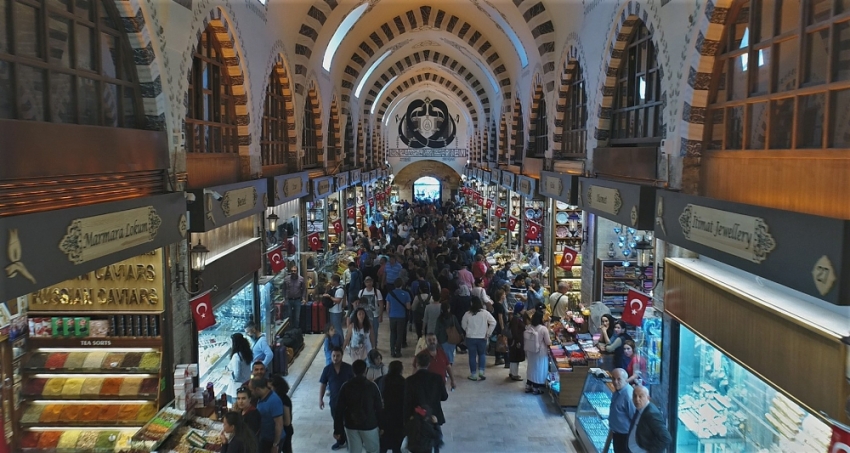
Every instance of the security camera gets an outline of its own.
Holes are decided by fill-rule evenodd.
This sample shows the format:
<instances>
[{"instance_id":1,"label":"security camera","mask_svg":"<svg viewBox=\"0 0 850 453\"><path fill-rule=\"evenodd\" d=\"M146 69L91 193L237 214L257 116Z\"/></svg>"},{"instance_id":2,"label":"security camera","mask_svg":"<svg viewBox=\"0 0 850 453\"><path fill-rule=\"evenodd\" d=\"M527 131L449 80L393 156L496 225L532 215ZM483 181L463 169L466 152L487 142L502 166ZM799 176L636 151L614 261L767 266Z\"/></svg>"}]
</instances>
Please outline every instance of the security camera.
<instances>
[{"instance_id":1,"label":"security camera","mask_svg":"<svg viewBox=\"0 0 850 453\"><path fill-rule=\"evenodd\" d=\"M196 200L196 196L195 194L190 192L187 192L183 195L185 195L185 198L188 203L192 203Z\"/></svg>"},{"instance_id":2,"label":"security camera","mask_svg":"<svg viewBox=\"0 0 850 453\"><path fill-rule=\"evenodd\" d=\"M204 190L204 194L211 194L214 198L216 201L220 201L224 198L221 194L216 191L205 189Z\"/></svg>"}]
</instances>

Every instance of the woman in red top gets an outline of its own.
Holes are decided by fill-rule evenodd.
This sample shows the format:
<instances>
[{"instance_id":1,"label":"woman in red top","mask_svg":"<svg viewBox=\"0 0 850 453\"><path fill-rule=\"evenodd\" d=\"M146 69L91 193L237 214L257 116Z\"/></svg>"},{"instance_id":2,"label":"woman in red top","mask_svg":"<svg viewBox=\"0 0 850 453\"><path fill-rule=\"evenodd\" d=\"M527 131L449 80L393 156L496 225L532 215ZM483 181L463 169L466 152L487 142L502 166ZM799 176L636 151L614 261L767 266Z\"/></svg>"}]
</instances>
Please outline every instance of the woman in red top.
<instances>
[{"instance_id":1,"label":"woman in red top","mask_svg":"<svg viewBox=\"0 0 850 453\"><path fill-rule=\"evenodd\" d=\"M647 364L645 358L641 357L636 354L636 345L634 341L629 339L625 341L623 348L623 353L628 363L626 370L629 376L627 380L628 384L640 384L639 379L641 379L642 373L646 371Z\"/></svg>"},{"instance_id":2,"label":"woman in red top","mask_svg":"<svg viewBox=\"0 0 850 453\"><path fill-rule=\"evenodd\" d=\"M471 271L475 279L479 279L479 278L483 279L486 273L487 269L487 264L484 260L484 256L478 253L475 257L475 261L472 265Z\"/></svg>"}]
</instances>

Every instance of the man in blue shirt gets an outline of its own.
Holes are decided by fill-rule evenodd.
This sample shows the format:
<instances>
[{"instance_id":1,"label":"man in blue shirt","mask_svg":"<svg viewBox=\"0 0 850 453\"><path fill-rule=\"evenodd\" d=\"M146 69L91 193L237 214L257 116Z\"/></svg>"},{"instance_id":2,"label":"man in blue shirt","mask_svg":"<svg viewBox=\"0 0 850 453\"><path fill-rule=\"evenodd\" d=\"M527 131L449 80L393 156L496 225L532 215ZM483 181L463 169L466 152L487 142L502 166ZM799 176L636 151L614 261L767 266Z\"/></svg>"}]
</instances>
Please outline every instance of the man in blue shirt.
<instances>
[{"instance_id":1,"label":"man in blue shirt","mask_svg":"<svg viewBox=\"0 0 850 453\"><path fill-rule=\"evenodd\" d=\"M330 408L332 417L334 421L334 430L333 435L337 442L332 446L332 450L339 450L345 447L347 442L342 420L343 415L338 409L338 405L340 390L343 384L354 377L353 369L350 365L342 361L343 353L342 348L333 348L331 357L332 363L324 368L320 380L320 409L325 409L324 397L327 389L330 394Z\"/></svg>"},{"instance_id":2,"label":"man in blue shirt","mask_svg":"<svg viewBox=\"0 0 850 453\"><path fill-rule=\"evenodd\" d=\"M260 442L259 453L280 453L281 439L285 438L283 419L284 407L282 402L278 396L270 389L268 380L263 377L256 377L251 380L249 385L252 396L258 399L256 408L260 415L260 428L258 436Z\"/></svg>"},{"instance_id":3,"label":"man in blue shirt","mask_svg":"<svg viewBox=\"0 0 850 453\"><path fill-rule=\"evenodd\" d=\"M254 322L248 322L245 327L245 332L253 341L252 349L254 361L262 361L266 369L269 369L271 363L273 358L273 353L265 336L265 334L259 332Z\"/></svg>"},{"instance_id":4,"label":"man in blue shirt","mask_svg":"<svg viewBox=\"0 0 850 453\"><path fill-rule=\"evenodd\" d=\"M403 346L406 324L406 315L411 306L411 298L409 293L402 288L403 284L402 280L397 278L388 287L387 297L385 297L390 319L390 337L391 355L395 358L401 357L401 350Z\"/></svg>"},{"instance_id":5,"label":"man in blue shirt","mask_svg":"<svg viewBox=\"0 0 850 453\"><path fill-rule=\"evenodd\" d=\"M627 383L628 376L627 372L621 368L617 368L611 371L612 383L616 391L612 395L609 412L609 427L610 431L609 436L611 439L614 453L629 453L628 438L631 421L635 414L635 406L633 402L633 388Z\"/></svg>"},{"instance_id":6,"label":"man in blue shirt","mask_svg":"<svg viewBox=\"0 0 850 453\"><path fill-rule=\"evenodd\" d=\"M399 277L401 273L402 269L402 265L396 258L394 254L390 254L389 258L389 262L385 264L383 278L384 293L387 294L391 290L387 286L394 283Z\"/></svg>"}]
</instances>

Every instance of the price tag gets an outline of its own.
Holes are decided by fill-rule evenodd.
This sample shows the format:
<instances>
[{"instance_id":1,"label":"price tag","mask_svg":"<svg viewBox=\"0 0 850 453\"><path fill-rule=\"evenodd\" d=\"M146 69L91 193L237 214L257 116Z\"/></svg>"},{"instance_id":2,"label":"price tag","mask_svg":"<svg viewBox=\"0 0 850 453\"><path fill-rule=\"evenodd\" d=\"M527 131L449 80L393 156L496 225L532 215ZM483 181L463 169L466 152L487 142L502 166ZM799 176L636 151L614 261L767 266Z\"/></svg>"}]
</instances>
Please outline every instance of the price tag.
<instances>
[{"instance_id":1,"label":"price tag","mask_svg":"<svg viewBox=\"0 0 850 453\"><path fill-rule=\"evenodd\" d=\"M835 282L836 277L832 263L826 255L824 255L815 263L812 274L815 285L822 296L825 296L832 288Z\"/></svg>"}]
</instances>

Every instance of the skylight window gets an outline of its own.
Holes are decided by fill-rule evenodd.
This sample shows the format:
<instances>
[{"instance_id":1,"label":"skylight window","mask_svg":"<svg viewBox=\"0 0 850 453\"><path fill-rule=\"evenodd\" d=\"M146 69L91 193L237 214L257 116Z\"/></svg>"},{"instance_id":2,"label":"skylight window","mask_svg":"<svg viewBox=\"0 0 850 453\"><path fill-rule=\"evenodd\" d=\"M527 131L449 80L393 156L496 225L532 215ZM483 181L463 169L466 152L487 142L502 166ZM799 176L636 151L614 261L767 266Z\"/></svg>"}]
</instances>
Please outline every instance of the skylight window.
<instances>
[{"instance_id":1,"label":"skylight window","mask_svg":"<svg viewBox=\"0 0 850 453\"><path fill-rule=\"evenodd\" d=\"M368 7L368 3L363 3L349 13L341 23L331 38L326 49L323 60L323 67L326 71L330 70L334 56L342 40L359 19Z\"/></svg>"},{"instance_id":2,"label":"skylight window","mask_svg":"<svg viewBox=\"0 0 850 453\"><path fill-rule=\"evenodd\" d=\"M388 50L375 61L363 75L356 89L355 93L355 97L359 98L363 87L373 71L377 68L384 59L388 57L392 50Z\"/></svg>"},{"instance_id":3,"label":"skylight window","mask_svg":"<svg viewBox=\"0 0 850 453\"><path fill-rule=\"evenodd\" d=\"M397 79L398 75L391 78L381 89L373 102L370 113L374 115L377 106L380 102L384 93L395 80Z\"/></svg>"},{"instance_id":4,"label":"skylight window","mask_svg":"<svg viewBox=\"0 0 850 453\"><path fill-rule=\"evenodd\" d=\"M518 53L522 67L525 68L528 64L528 59L523 45L519 38L508 23L505 20L500 13L493 8L488 2L481 2L480 4L485 8L490 16L502 29L506 34Z\"/></svg>"},{"instance_id":5,"label":"skylight window","mask_svg":"<svg viewBox=\"0 0 850 453\"><path fill-rule=\"evenodd\" d=\"M741 50L749 45L749 32L748 28L746 28L739 47ZM745 53L740 56L742 67L742 71L746 72L748 69L748 55L749 54ZM758 66L761 67L765 64L764 60L764 56L763 49L758 50Z\"/></svg>"}]
</instances>

